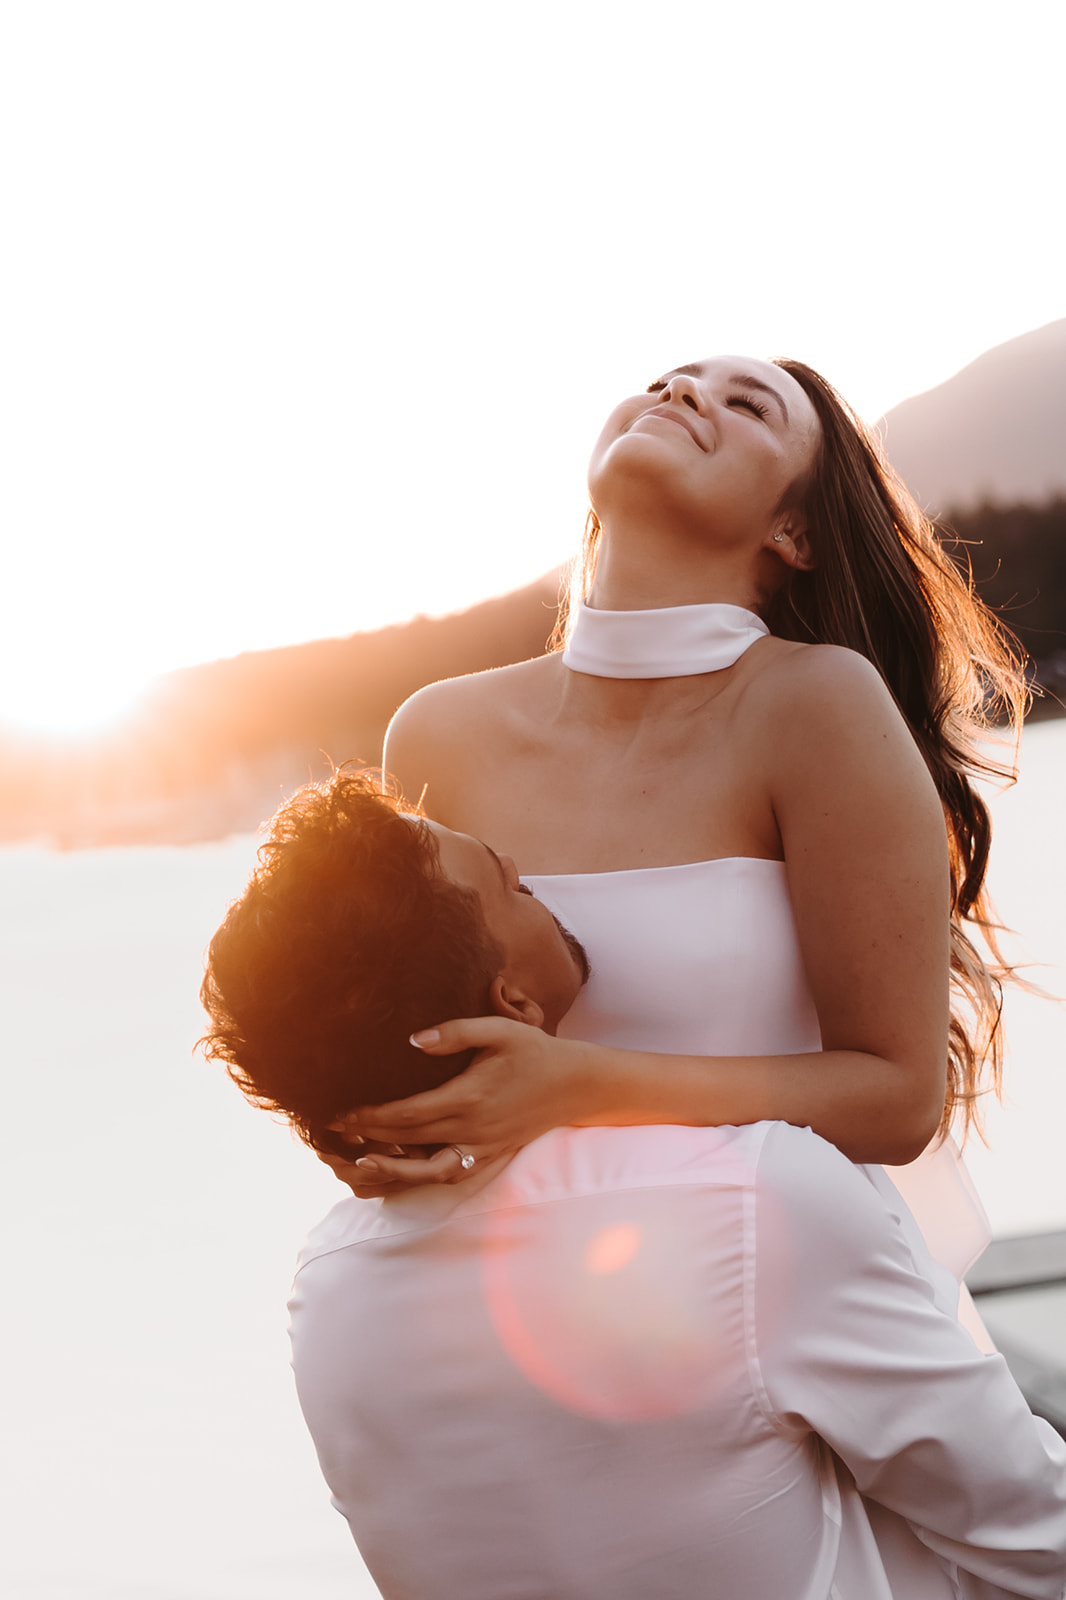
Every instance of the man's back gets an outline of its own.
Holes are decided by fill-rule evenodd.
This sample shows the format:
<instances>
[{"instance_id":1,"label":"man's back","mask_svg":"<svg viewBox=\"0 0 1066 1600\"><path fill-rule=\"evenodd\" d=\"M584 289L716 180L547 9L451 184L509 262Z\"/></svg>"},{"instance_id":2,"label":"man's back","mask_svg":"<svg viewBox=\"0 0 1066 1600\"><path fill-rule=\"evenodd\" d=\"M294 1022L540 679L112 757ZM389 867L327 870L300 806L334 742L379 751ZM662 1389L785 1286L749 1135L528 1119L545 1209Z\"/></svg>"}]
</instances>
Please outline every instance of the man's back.
<instances>
[{"instance_id":1,"label":"man's back","mask_svg":"<svg viewBox=\"0 0 1066 1600\"><path fill-rule=\"evenodd\" d=\"M808 1131L767 1123L742 1129L649 1128L560 1130L537 1142L491 1180L374 1203L343 1201L312 1236L301 1258L292 1303L294 1363L302 1404L333 1494L386 1600L823 1600L938 1599L959 1594L1061 1596L1066 1570L1066 1448L1030 1418L998 1358L981 1358L963 1330L935 1310L909 1243L864 1175ZM877 1541L851 1476L891 1511L873 1510ZM922 1524L934 1555L900 1517Z\"/></svg>"}]
</instances>

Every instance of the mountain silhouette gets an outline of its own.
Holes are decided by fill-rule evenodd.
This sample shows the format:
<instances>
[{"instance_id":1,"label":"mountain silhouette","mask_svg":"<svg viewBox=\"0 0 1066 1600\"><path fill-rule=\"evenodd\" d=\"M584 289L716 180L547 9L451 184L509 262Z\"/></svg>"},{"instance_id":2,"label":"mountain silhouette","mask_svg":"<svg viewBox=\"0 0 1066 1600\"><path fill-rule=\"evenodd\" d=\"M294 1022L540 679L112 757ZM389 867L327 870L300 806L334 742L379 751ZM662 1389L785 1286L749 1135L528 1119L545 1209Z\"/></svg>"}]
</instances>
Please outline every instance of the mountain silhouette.
<instances>
[{"instance_id":1,"label":"mountain silhouette","mask_svg":"<svg viewBox=\"0 0 1066 1600\"><path fill-rule=\"evenodd\" d=\"M419 618L369 633L262 651L184 669L161 677L138 713L93 745L71 745L0 731L0 843L35 838L66 847L140 843L187 843L252 829L295 787L347 760L377 762L387 721L405 698L425 683L541 655L556 622L559 573L519 590L442 618ZM1034 715L1056 715L1066 692L1066 319L992 349L945 383L894 408L884 420L889 457L923 506L942 515L950 550L964 568L971 564L979 592L1015 632L1034 660L1036 680L1049 692L1035 702Z\"/></svg>"},{"instance_id":2,"label":"mountain silhouette","mask_svg":"<svg viewBox=\"0 0 1066 1600\"><path fill-rule=\"evenodd\" d=\"M1037 504L1066 492L1066 319L1060 319L989 350L945 382L892 408L881 422L888 458L923 508L935 514L967 511L984 502Z\"/></svg>"}]
</instances>

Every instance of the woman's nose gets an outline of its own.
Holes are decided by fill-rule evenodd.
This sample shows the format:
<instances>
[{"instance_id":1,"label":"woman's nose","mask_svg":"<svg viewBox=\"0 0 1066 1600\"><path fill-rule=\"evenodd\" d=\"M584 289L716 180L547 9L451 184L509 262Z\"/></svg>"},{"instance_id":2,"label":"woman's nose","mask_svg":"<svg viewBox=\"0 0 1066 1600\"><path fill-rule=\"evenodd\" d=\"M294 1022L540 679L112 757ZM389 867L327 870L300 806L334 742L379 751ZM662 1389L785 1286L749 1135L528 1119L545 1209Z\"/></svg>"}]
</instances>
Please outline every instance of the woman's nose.
<instances>
[{"instance_id":1,"label":"woman's nose","mask_svg":"<svg viewBox=\"0 0 1066 1600\"><path fill-rule=\"evenodd\" d=\"M676 404L685 404L702 415L704 408L697 381L688 374L678 374L671 378L662 394L661 398Z\"/></svg>"}]
</instances>

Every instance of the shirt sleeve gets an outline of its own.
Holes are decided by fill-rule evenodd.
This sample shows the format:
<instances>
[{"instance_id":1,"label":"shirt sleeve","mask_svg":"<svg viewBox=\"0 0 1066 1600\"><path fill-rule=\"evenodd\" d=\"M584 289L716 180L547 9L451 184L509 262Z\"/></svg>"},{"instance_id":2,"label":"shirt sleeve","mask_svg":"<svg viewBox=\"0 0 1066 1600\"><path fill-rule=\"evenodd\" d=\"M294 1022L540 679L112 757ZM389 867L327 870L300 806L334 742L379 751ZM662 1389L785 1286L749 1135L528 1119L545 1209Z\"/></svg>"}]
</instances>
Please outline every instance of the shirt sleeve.
<instances>
[{"instance_id":1,"label":"shirt sleeve","mask_svg":"<svg viewBox=\"0 0 1066 1600\"><path fill-rule=\"evenodd\" d=\"M950 1563L982 1582L1039 1600L1060 1600L1066 1588L1066 1444L1048 1424L1032 1416L1002 1357L981 1355L962 1325L936 1308L922 1262L883 1198L864 1174L812 1131L780 1124L767 1132L751 1197L748 1251L751 1266L749 1346L757 1392L769 1421L785 1434L818 1433L849 1468L861 1493L907 1519L920 1539Z\"/></svg>"}]
</instances>

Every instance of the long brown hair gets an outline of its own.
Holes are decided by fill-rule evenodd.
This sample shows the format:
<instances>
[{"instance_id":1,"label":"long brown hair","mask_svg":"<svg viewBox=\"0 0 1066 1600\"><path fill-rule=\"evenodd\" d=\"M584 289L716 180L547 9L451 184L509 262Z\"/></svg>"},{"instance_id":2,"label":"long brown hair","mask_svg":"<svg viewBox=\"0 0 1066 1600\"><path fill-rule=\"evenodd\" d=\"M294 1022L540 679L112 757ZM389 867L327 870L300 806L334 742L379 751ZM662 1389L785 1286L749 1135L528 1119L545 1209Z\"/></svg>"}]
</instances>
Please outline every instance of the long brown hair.
<instances>
[{"instance_id":1,"label":"long brown hair","mask_svg":"<svg viewBox=\"0 0 1066 1600\"><path fill-rule=\"evenodd\" d=\"M975 1104L987 1085L999 1090L1002 1064L1002 982L1012 971L999 954L996 923L984 889L992 831L989 811L972 782L978 774L1013 780L1015 763L996 760L980 742L982 733L996 723L1019 731L1028 700L1022 648L976 594L971 579L947 553L934 527L890 468L874 435L819 373L799 361L779 359L776 363L805 390L819 418L823 437L803 496L808 534L816 565L809 571L793 571L762 613L773 634L790 640L846 646L875 664L908 725L936 785L946 820L951 874L951 970L953 1001L948 1046L948 1083L941 1132L946 1133L957 1110L965 1128L979 1123ZM563 643L568 610L590 590L600 535L599 519L590 511L583 544L553 643ZM989 955L984 957L966 928L978 933Z\"/></svg>"}]
</instances>

